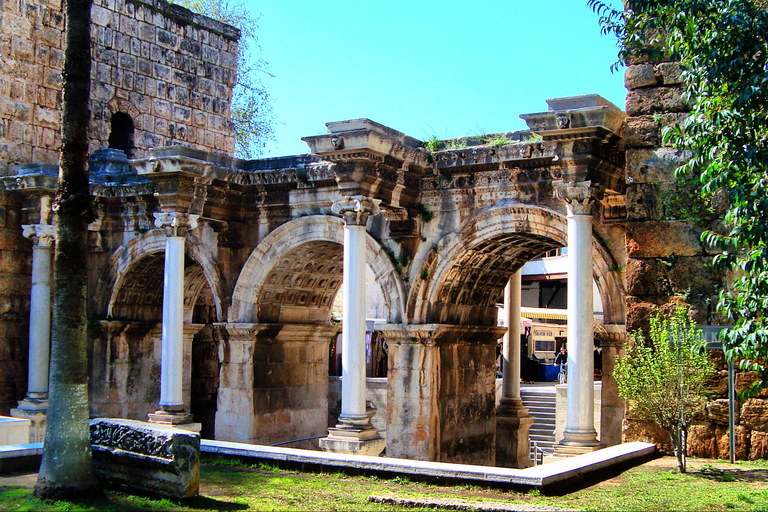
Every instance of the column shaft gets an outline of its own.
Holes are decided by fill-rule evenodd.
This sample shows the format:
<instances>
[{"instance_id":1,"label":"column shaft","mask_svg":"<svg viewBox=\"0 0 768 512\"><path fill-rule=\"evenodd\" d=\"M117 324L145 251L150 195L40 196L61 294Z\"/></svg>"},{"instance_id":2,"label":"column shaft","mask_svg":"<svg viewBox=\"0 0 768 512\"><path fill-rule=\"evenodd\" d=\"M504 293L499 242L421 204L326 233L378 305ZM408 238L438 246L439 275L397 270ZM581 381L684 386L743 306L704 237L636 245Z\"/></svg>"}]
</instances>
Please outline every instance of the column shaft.
<instances>
[{"instance_id":1,"label":"column shaft","mask_svg":"<svg viewBox=\"0 0 768 512\"><path fill-rule=\"evenodd\" d=\"M183 291L184 283L184 237L168 236L166 240L164 276L163 313L161 350L162 354L161 369L161 389L159 406L165 411L182 411L184 407L182 394L183 382Z\"/></svg>"},{"instance_id":2,"label":"column shaft","mask_svg":"<svg viewBox=\"0 0 768 512\"><path fill-rule=\"evenodd\" d=\"M517 270L510 278L504 292L507 333L504 338L502 352L503 366L502 397L514 400L520 400L520 322L521 300L521 271Z\"/></svg>"},{"instance_id":3,"label":"column shaft","mask_svg":"<svg viewBox=\"0 0 768 512\"><path fill-rule=\"evenodd\" d=\"M363 421L367 422L368 418L366 411L365 338L366 334L365 309L366 286L365 281L365 225L354 225L346 224L344 230L344 240L342 306L343 310L342 337L342 402L340 420Z\"/></svg>"},{"instance_id":4,"label":"column shaft","mask_svg":"<svg viewBox=\"0 0 768 512\"><path fill-rule=\"evenodd\" d=\"M48 379L50 346L51 308L51 246L38 244L33 247L32 280L30 303L29 352L29 375L27 397L32 398L46 399L48 392Z\"/></svg>"},{"instance_id":5,"label":"column shaft","mask_svg":"<svg viewBox=\"0 0 768 512\"><path fill-rule=\"evenodd\" d=\"M568 309L568 383L567 418L563 444L574 443L586 446L597 443L597 436L594 426L594 400L593 377L594 370L593 349L593 320L592 261L591 242L592 238L591 215L574 213L573 209L569 207L568 216L568 289L567 293Z\"/></svg>"}]
</instances>

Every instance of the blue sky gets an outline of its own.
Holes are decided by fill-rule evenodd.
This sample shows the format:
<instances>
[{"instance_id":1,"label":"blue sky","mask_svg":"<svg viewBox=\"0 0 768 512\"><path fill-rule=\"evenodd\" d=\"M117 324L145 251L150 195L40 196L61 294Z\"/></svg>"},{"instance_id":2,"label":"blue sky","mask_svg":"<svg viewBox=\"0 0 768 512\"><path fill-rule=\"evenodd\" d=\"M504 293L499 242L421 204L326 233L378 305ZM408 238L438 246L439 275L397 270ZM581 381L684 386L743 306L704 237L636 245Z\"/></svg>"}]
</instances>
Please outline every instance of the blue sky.
<instances>
[{"instance_id":1,"label":"blue sky","mask_svg":"<svg viewBox=\"0 0 768 512\"><path fill-rule=\"evenodd\" d=\"M434 135L443 138L526 129L518 114L546 111L548 98L597 93L623 109L625 97L622 71L611 73L610 66L616 59L616 40L600 34L597 17L587 5L587 0L486 0L482 1L382 0L333 1L315 0L246 0L245 6L254 14L260 14L259 35L261 53L274 77L263 78L272 97L277 118L276 141L268 145L265 157L308 153L308 148L300 137L325 133L325 122L366 117L422 140Z\"/></svg>"}]
</instances>

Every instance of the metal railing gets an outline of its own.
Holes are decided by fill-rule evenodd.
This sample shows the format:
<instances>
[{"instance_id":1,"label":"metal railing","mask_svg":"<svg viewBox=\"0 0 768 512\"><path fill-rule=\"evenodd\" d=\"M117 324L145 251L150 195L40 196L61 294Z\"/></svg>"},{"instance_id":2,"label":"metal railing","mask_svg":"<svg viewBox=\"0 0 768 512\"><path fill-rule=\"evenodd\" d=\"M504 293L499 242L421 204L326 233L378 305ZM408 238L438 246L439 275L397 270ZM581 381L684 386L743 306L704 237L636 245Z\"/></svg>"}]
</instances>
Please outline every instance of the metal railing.
<instances>
[{"instance_id":1,"label":"metal railing","mask_svg":"<svg viewBox=\"0 0 768 512\"><path fill-rule=\"evenodd\" d=\"M530 457L534 465L537 466L543 464L544 450L540 448L539 449L537 441L530 441Z\"/></svg>"}]
</instances>

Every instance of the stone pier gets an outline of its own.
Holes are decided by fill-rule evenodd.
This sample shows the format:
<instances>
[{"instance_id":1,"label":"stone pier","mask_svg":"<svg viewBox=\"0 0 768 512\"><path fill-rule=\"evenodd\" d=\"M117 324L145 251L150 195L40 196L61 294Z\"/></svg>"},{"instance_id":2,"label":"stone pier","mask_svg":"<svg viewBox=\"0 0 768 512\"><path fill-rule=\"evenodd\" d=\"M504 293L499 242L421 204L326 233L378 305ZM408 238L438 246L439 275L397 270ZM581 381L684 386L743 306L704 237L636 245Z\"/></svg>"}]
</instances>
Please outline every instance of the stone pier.
<instances>
[{"instance_id":1,"label":"stone pier","mask_svg":"<svg viewBox=\"0 0 768 512\"><path fill-rule=\"evenodd\" d=\"M495 465L495 353L497 341L507 329L500 327L479 327L432 324L413 326L386 324L377 327L386 337L389 346L387 455L391 457L472 464Z\"/></svg>"}]
</instances>

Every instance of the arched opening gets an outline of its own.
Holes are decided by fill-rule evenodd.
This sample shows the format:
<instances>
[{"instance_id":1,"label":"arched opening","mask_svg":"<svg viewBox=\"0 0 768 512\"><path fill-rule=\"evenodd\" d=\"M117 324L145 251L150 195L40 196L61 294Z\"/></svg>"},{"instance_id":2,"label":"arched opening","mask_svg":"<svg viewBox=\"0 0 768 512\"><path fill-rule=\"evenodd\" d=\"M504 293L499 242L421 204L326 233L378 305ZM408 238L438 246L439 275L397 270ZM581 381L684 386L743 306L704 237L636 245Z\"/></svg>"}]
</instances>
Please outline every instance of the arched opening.
<instances>
[{"instance_id":1,"label":"arched opening","mask_svg":"<svg viewBox=\"0 0 768 512\"><path fill-rule=\"evenodd\" d=\"M122 150L130 160L134 147L134 123L132 118L129 114L122 112L117 112L112 115L111 120L110 134L108 140L108 147L110 148Z\"/></svg>"},{"instance_id":2,"label":"arched opening","mask_svg":"<svg viewBox=\"0 0 768 512\"><path fill-rule=\"evenodd\" d=\"M100 329L92 338L92 365L95 378L91 384L91 414L142 420L146 422L148 414L157 410L160 394L164 267L166 257L158 244L149 244L149 249L124 266L117 276L109 303L107 320L100 323ZM219 381L218 336L213 324L216 320L216 308L213 291L201 266L187 254L184 265L184 371L182 391L185 407L202 426L201 435L207 439L215 436L215 418Z\"/></svg>"}]
</instances>

